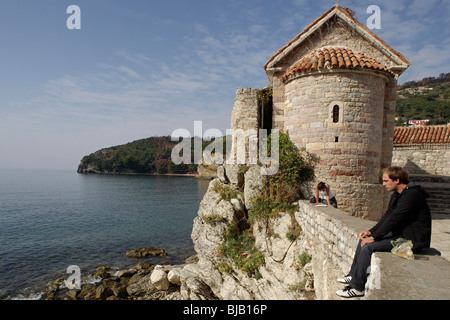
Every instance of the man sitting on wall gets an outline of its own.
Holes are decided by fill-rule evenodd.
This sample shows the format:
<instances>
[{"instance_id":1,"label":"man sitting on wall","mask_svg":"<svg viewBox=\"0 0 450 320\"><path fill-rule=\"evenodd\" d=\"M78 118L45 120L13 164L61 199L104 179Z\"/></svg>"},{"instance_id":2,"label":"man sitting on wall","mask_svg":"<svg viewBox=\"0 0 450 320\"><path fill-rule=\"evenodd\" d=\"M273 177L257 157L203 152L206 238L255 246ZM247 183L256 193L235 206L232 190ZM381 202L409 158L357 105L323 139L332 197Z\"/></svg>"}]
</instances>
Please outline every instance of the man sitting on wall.
<instances>
[{"instance_id":1,"label":"man sitting on wall","mask_svg":"<svg viewBox=\"0 0 450 320\"><path fill-rule=\"evenodd\" d=\"M348 285L345 289L335 292L342 297L355 297L364 295L365 284L367 280L367 270L370 265L372 253L378 251L392 251L392 246L391 241L401 237L412 241L413 245L412 251L416 253L422 249L430 247L431 237L431 214L426 199L430 195L418 185L409 182L408 173L403 169L399 167L390 167L383 172L383 186L389 191L393 191L387 211L375 226L368 231L360 232L361 239L358 244L351 269L348 275L337 280Z\"/></svg>"}]
</instances>

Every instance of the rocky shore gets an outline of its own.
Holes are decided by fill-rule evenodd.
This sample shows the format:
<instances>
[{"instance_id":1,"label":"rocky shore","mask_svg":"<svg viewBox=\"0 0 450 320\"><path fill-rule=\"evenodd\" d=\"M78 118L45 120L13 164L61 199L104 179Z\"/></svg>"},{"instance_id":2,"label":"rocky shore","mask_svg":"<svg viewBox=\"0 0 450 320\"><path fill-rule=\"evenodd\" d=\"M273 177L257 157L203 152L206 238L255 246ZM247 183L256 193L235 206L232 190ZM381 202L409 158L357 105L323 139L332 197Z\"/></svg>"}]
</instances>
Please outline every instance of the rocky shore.
<instances>
[{"instance_id":1,"label":"rocky shore","mask_svg":"<svg viewBox=\"0 0 450 320\"><path fill-rule=\"evenodd\" d=\"M90 274L81 279L81 288L69 289L64 281L68 279L60 278L48 283L44 291L41 299L48 300L189 300L194 300L216 299L210 289L200 279L197 264L198 260L197 255L187 258L184 264L178 265L170 265L166 264L156 265L146 262L139 262L133 268L126 270L114 270L107 266L99 266L95 273ZM144 257L150 255L165 255L164 250L155 248L144 248L127 251L127 257Z\"/></svg>"}]
</instances>

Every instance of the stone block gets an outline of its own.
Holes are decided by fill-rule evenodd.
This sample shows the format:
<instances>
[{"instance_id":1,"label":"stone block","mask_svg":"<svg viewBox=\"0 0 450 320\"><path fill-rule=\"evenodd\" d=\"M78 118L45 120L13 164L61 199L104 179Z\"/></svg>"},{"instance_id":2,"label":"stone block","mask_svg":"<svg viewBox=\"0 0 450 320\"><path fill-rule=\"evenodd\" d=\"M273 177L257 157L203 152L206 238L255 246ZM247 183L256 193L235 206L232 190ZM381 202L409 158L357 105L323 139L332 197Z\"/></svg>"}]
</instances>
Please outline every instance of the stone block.
<instances>
[{"instance_id":1,"label":"stone block","mask_svg":"<svg viewBox=\"0 0 450 320\"><path fill-rule=\"evenodd\" d=\"M151 275L151 277L150 279L155 288L157 288L159 290L167 290L169 287L169 280L168 280L166 272L163 271L155 268Z\"/></svg>"}]
</instances>

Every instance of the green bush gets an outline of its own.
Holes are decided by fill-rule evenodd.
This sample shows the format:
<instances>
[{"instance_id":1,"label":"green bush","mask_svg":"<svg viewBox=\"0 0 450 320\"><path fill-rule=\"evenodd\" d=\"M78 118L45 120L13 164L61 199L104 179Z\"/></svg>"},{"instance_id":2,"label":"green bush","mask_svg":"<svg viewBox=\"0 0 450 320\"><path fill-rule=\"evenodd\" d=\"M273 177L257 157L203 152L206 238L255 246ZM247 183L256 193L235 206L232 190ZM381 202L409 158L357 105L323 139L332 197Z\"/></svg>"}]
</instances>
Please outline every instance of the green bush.
<instances>
[{"instance_id":1,"label":"green bush","mask_svg":"<svg viewBox=\"0 0 450 320\"><path fill-rule=\"evenodd\" d=\"M299 268L304 267L307 263L311 262L312 258L308 253L304 252L298 256L296 260L296 264L297 268Z\"/></svg>"},{"instance_id":2,"label":"green bush","mask_svg":"<svg viewBox=\"0 0 450 320\"><path fill-rule=\"evenodd\" d=\"M279 171L274 175L269 176L269 191L272 199L291 203L301 198L304 198L301 188L304 183L314 179L314 167L317 162L317 158L314 154L307 152L304 148L300 149L292 142L288 134L280 132L279 135ZM272 136L269 136L267 144L268 144L268 150L271 150Z\"/></svg>"},{"instance_id":3,"label":"green bush","mask_svg":"<svg viewBox=\"0 0 450 320\"><path fill-rule=\"evenodd\" d=\"M279 132L279 169L276 174L268 176L266 184L260 194L251 199L252 208L249 212L249 220L251 221L266 216L274 216L280 212L287 212L294 213L296 206L292 203L305 198L301 188L304 184L314 179L314 167L318 160L314 154L308 152L304 149L298 149L290 139L288 134ZM269 152L271 150L272 136L269 136L267 143Z\"/></svg>"},{"instance_id":4,"label":"green bush","mask_svg":"<svg viewBox=\"0 0 450 320\"><path fill-rule=\"evenodd\" d=\"M228 201L234 198L237 199L239 195L242 195L242 191L234 190L232 189L228 186L223 184L218 181L216 181L212 189L214 191L220 194L221 198Z\"/></svg>"},{"instance_id":5,"label":"green bush","mask_svg":"<svg viewBox=\"0 0 450 320\"><path fill-rule=\"evenodd\" d=\"M228 225L225 242L220 246L219 251L223 252L233 263L236 266L242 271L251 276L255 276L259 274L257 270L260 266L265 264L264 255L256 249L253 235L251 229L248 228L248 224L242 224L241 226L236 223L233 223Z\"/></svg>"},{"instance_id":6,"label":"green bush","mask_svg":"<svg viewBox=\"0 0 450 320\"><path fill-rule=\"evenodd\" d=\"M213 225L215 225L217 223L226 221L221 216L214 214L210 214L212 215L207 215L203 216L203 221L208 224Z\"/></svg>"}]
</instances>

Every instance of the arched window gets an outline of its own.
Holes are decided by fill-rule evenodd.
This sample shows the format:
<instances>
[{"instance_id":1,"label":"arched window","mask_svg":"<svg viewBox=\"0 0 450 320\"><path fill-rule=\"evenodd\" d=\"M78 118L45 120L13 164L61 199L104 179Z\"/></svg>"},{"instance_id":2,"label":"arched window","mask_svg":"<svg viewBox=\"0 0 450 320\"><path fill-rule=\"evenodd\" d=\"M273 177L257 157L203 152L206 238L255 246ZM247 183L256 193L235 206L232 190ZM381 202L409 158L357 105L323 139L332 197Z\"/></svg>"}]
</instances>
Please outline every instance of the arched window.
<instances>
[{"instance_id":1,"label":"arched window","mask_svg":"<svg viewBox=\"0 0 450 320\"><path fill-rule=\"evenodd\" d=\"M340 110L339 105L334 105L332 111L332 115L333 123L338 123L339 121L339 114Z\"/></svg>"},{"instance_id":2,"label":"arched window","mask_svg":"<svg viewBox=\"0 0 450 320\"><path fill-rule=\"evenodd\" d=\"M328 124L334 127L342 127L344 124L344 116L346 105L343 101L339 101L335 100L336 101L331 101L331 102L328 106L328 115L327 120Z\"/></svg>"}]
</instances>

